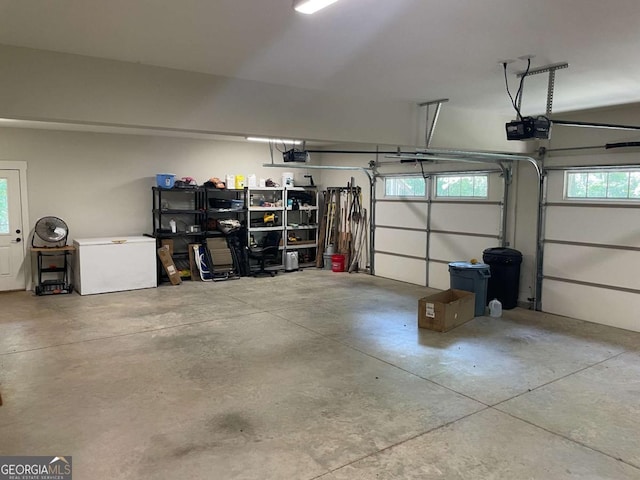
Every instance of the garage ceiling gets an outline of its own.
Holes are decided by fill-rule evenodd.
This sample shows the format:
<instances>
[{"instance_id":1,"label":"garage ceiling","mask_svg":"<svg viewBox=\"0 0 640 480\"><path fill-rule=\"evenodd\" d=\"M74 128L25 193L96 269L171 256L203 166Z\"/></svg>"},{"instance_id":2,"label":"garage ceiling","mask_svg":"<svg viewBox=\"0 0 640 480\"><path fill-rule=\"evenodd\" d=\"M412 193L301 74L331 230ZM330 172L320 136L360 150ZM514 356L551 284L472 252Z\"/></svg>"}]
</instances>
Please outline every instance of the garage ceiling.
<instances>
[{"instance_id":1,"label":"garage ceiling","mask_svg":"<svg viewBox=\"0 0 640 480\"><path fill-rule=\"evenodd\" d=\"M640 42L640 2L633 0L341 0L311 17L295 13L289 0L0 0L0 43L146 64L319 90L335 94L416 101L451 98L450 105L501 112L511 112L498 60L534 54L533 67L567 61L571 68L557 72L554 112L640 101L640 62L636 61ZM527 78L523 114L533 114L545 111L546 75ZM511 72L522 70L526 64L522 60L510 66ZM516 75L510 74L512 89L516 87Z\"/></svg>"}]
</instances>

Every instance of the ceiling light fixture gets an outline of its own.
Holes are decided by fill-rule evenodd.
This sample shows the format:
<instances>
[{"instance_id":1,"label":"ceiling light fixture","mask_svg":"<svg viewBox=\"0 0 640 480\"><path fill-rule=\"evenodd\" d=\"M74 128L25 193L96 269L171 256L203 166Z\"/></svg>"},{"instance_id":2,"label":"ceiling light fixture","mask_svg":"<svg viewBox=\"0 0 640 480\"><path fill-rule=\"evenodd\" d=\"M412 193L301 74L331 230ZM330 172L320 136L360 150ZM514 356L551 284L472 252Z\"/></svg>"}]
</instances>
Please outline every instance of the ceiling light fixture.
<instances>
[{"instance_id":1,"label":"ceiling light fixture","mask_svg":"<svg viewBox=\"0 0 640 480\"><path fill-rule=\"evenodd\" d=\"M338 0L294 0L294 8L297 12L305 14L312 14L336 2Z\"/></svg>"},{"instance_id":2,"label":"ceiling light fixture","mask_svg":"<svg viewBox=\"0 0 640 480\"><path fill-rule=\"evenodd\" d=\"M287 139L272 138L260 137L244 137L249 141L268 143L270 142L279 143L286 143L296 145L303 143L299 140Z\"/></svg>"}]
</instances>

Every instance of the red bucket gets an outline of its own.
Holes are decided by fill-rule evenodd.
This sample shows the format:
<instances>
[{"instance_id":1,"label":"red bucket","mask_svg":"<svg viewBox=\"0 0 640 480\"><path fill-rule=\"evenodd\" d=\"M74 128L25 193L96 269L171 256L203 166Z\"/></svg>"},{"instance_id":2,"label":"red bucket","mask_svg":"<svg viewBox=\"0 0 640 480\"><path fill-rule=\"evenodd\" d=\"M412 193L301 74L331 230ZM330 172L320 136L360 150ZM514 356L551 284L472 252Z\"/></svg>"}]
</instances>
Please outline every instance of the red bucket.
<instances>
[{"instance_id":1,"label":"red bucket","mask_svg":"<svg viewBox=\"0 0 640 480\"><path fill-rule=\"evenodd\" d=\"M335 254L331 256L332 262L332 271L335 272L344 272L345 270L345 256L341 254Z\"/></svg>"}]
</instances>

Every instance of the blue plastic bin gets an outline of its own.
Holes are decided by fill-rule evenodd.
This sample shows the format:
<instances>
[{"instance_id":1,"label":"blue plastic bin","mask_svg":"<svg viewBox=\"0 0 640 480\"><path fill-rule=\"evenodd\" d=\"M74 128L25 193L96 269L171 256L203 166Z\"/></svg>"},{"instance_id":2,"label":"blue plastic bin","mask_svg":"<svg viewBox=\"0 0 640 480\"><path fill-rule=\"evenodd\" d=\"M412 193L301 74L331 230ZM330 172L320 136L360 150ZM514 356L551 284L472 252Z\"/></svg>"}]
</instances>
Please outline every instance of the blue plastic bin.
<instances>
[{"instance_id":1,"label":"blue plastic bin","mask_svg":"<svg viewBox=\"0 0 640 480\"><path fill-rule=\"evenodd\" d=\"M175 174L157 174L156 177L157 186L161 188L170 189L174 187L175 179Z\"/></svg>"},{"instance_id":2,"label":"blue plastic bin","mask_svg":"<svg viewBox=\"0 0 640 480\"><path fill-rule=\"evenodd\" d=\"M468 262L454 262L449 263L450 281L450 287L453 289L463 290L475 293L475 316L480 316L485 315L485 309L487 305L487 290L488 280L491 276L489 265L482 263L472 264Z\"/></svg>"}]
</instances>

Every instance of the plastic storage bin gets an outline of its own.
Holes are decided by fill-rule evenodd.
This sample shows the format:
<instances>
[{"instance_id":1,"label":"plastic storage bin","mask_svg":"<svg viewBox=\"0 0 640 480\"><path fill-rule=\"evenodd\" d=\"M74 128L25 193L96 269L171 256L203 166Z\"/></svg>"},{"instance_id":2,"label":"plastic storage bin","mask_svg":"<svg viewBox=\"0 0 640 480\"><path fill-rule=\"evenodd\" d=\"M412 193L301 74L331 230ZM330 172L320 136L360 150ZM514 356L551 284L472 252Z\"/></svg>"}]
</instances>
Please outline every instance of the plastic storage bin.
<instances>
[{"instance_id":1,"label":"plastic storage bin","mask_svg":"<svg viewBox=\"0 0 640 480\"><path fill-rule=\"evenodd\" d=\"M488 299L497 298L501 303L503 309L511 309L516 307L518 298L519 290L520 266L522 262L522 253L514 249L499 247L484 249L483 256L483 261L491 267L491 277L488 282Z\"/></svg>"},{"instance_id":2,"label":"plastic storage bin","mask_svg":"<svg viewBox=\"0 0 640 480\"><path fill-rule=\"evenodd\" d=\"M450 287L453 289L463 290L475 293L475 316L481 316L485 314L485 310L487 303L487 282L491 275L490 269L489 265L481 263L475 264L467 262L454 262L449 263L450 281Z\"/></svg>"},{"instance_id":3,"label":"plastic storage bin","mask_svg":"<svg viewBox=\"0 0 640 480\"><path fill-rule=\"evenodd\" d=\"M156 180L157 186L161 188L170 189L174 187L175 179L175 174L156 174Z\"/></svg>"}]
</instances>

